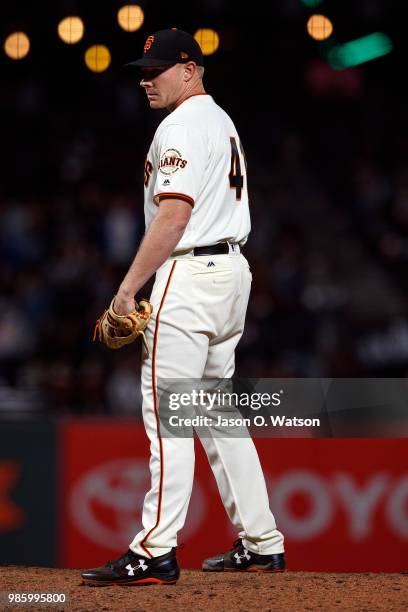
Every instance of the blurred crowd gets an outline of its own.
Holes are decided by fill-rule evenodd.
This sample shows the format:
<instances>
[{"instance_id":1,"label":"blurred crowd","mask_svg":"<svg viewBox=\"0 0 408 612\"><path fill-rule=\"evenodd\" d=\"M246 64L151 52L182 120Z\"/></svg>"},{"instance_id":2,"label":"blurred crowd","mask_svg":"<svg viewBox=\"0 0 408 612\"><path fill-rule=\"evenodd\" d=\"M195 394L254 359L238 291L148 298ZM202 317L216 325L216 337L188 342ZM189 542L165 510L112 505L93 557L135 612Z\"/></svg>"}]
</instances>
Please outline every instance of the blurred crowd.
<instances>
[{"instance_id":1,"label":"blurred crowd","mask_svg":"<svg viewBox=\"0 0 408 612\"><path fill-rule=\"evenodd\" d=\"M287 133L272 167L265 166L249 172L252 219L252 231L244 252L252 268L254 279L245 332L237 353L237 374L246 377L350 377L406 375L408 359L408 329L404 271L408 250L408 187L405 163L386 175L366 158L353 160L351 202L342 209L306 160L305 143L300 132ZM4 412L50 411L54 414L137 414L140 410L140 349L135 344L115 353L92 342L93 323L109 302L134 255L144 231L141 192L109 191L80 171L80 180L65 181L66 189L38 197L2 198L0 217L1 288L0 309L0 406ZM79 140L72 149L77 151L62 160L62 174L86 163L92 167L92 146Z\"/></svg>"},{"instance_id":2,"label":"blurred crowd","mask_svg":"<svg viewBox=\"0 0 408 612\"><path fill-rule=\"evenodd\" d=\"M208 90L235 121L247 153L252 229L244 251L253 271L253 285L245 332L237 350L236 373L244 377L357 377L406 376L408 369L408 319L406 267L408 256L408 144L405 125L406 94L398 86L398 54L354 70L334 71L318 57L316 47L308 45L289 20L274 28L273 95L267 101L258 85L265 82L265 66L248 60L245 41L225 36L225 51L210 62L204 80ZM9 65L9 88L0 97L0 106L8 121L4 128L5 173L0 193L0 414L50 413L55 414L140 414L140 348L135 344L113 352L92 341L94 322L109 303L129 265L144 233L143 204L143 162L161 112L151 115L135 76L118 67L105 75L92 76L73 68L72 58L61 54L57 58L66 68L53 74L33 63L20 71ZM241 50L242 63L235 61L235 49ZM261 37L259 44L269 48L269 41ZM304 16L300 14L299 21L302 33ZM251 79L242 81L248 69ZM149 294L150 282L142 294Z\"/></svg>"}]
</instances>

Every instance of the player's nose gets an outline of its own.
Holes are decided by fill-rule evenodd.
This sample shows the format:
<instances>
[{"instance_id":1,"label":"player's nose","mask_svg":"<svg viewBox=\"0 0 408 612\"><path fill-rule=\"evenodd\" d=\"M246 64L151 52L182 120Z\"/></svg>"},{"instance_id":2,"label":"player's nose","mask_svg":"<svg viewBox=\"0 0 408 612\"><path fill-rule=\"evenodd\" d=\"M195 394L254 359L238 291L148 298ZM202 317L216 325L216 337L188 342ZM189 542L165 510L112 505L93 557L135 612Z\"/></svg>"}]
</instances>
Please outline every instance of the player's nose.
<instances>
[{"instance_id":1,"label":"player's nose","mask_svg":"<svg viewBox=\"0 0 408 612\"><path fill-rule=\"evenodd\" d=\"M152 81L147 78L143 77L142 77L140 81L140 86L145 88L150 86L152 85Z\"/></svg>"}]
</instances>

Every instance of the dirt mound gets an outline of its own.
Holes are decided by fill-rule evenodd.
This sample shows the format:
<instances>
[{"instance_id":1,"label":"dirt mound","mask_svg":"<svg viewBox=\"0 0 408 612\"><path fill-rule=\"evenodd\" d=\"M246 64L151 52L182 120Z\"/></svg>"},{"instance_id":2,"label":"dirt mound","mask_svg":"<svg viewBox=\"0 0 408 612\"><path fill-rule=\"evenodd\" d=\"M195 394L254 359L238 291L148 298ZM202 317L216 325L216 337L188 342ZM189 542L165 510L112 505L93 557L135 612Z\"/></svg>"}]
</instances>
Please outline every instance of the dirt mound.
<instances>
[{"instance_id":1,"label":"dirt mound","mask_svg":"<svg viewBox=\"0 0 408 612\"><path fill-rule=\"evenodd\" d=\"M295 572L288 572L280 574L267 574L245 573L240 574L206 573L184 569L178 584L170 586L121 587L117 586L99 587L88 587L82 584L78 570L53 569L18 566L3 566L0 570L0 589L3 598L0 604L0 609L66 610L94 612L116 610L138 612L151 612L157 610L207 612L211 610L239 612L277 610L303 611L318 610L326 612L330 610L368 612L382 610L389 612L408 610L408 575L398 574L334 574ZM67 594L67 604L37 604L30 606L26 604L10 607L5 602L5 593L40 593Z\"/></svg>"}]
</instances>

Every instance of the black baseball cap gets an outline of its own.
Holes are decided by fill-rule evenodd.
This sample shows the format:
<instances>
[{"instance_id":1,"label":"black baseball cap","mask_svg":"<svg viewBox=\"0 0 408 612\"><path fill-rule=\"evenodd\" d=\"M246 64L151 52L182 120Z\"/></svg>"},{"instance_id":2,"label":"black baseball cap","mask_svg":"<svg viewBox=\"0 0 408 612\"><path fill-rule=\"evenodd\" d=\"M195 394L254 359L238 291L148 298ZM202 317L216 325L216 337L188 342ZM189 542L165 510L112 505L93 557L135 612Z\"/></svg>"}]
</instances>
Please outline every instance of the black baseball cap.
<instances>
[{"instance_id":1,"label":"black baseball cap","mask_svg":"<svg viewBox=\"0 0 408 612\"><path fill-rule=\"evenodd\" d=\"M203 66L203 55L199 44L192 35L184 31L174 28L170 29L160 30L147 37L144 47L143 58L126 64L126 66L152 67L180 63L186 63L193 60L199 66Z\"/></svg>"}]
</instances>

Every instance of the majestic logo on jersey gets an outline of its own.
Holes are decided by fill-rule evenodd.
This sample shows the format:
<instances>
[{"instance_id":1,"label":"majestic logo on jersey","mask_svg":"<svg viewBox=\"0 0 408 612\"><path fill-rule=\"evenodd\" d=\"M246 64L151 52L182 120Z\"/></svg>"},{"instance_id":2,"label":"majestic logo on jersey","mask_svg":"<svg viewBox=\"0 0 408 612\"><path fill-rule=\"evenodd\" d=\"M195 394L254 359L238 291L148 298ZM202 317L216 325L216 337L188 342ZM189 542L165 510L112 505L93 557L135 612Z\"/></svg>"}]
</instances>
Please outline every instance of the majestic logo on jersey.
<instances>
[{"instance_id":1,"label":"majestic logo on jersey","mask_svg":"<svg viewBox=\"0 0 408 612\"><path fill-rule=\"evenodd\" d=\"M167 175L173 174L187 165L187 160L183 160L181 153L175 149L167 149L163 154L160 159L159 166L159 170L162 174Z\"/></svg>"},{"instance_id":2,"label":"majestic logo on jersey","mask_svg":"<svg viewBox=\"0 0 408 612\"><path fill-rule=\"evenodd\" d=\"M145 44L144 47L144 53L147 53L150 49L155 39L156 38L152 35L150 35L147 39Z\"/></svg>"},{"instance_id":3,"label":"majestic logo on jersey","mask_svg":"<svg viewBox=\"0 0 408 612\"><path fill-rule=\"evenodd\" d=\"M163 183L163 185L170 185L170 181L169 179L165 179Z\"/></svg>"}]
</instances>

